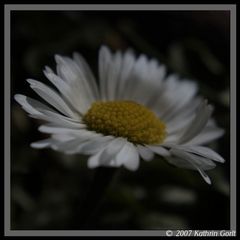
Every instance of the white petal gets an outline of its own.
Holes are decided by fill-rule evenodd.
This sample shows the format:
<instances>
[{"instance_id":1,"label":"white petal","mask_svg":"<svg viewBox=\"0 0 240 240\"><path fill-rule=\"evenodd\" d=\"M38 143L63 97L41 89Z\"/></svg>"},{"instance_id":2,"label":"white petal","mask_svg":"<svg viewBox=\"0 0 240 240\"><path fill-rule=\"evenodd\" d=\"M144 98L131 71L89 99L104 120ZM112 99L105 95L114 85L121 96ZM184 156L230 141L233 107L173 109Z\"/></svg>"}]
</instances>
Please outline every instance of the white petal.
<instances>
[{"instance_id":1,"label":"white petal","mask_svg":"<svg viewBox=\"0 0 240 240\"><path fill-rule=\"evenodd\" d=\"M64 141L59 141L59 143L55 145L55 149L59 151L63 152L67 154L71 154L75 153L76 150L79 145L83 142L84 142L84 139L80 138L75 138L70 140ZM66 136L62 134L60 135L59 136L59 137L64 136Z\"/></svg>"},{"instance_id":2,"label":"white petal","mask_svg":"<svg viewBox=\"0 0 240 240\"><path fill-rule=\"evenodd\" d=\"M137 147L139 154L144 160L149 161L153 159L154 155L153 151L152 151L146 147L145 147L141 145L137 145Z\"/></svg>"},{"instance_id":3,"label":"white petal","mask_svg":"<svg viewBox=\"0 0 240 240\"><path fill-rule=\"evenodd\" d=\"M58 55L55 55L55 59L57 63L57 69L58 75L70 85L73 95L77 98L79 94L79 100L83 101L85 101L81 103L86 107L85 112L89 106L90 106L92 102L96 100L90 87L81 70L77 65L72 59L66 57L62 57Z\"/></svg>"},{"instance_id":4,"label":"white petal","mask_svg":"<svg viewBox=\"0 0 240 240\"><path fill-rule=\"evenodd\" d=\"M114 161L115 158L118 153L122 148L124 145L126 141L126 139L121 138L117 138L115 139L109 143L102 153L99 160L100 164L104 166L109 166L111 161Z\"/></svg>"},{"instance_id":5,"label":"white petal","mask_svg":"<svg viewBox=\"0 0 240 240\"><path fill-rule=\"evenodd\" d=\"M40 149L49 147L52 143L54 141L50 138L48 139L46 139L31 143L30 145L33 149L34 148Z\"/></svg>"},{"instance_id":6,"label":"white petal","mask_svg":"<svg viewBox=\"0 0 240 240\"><path fill-rule=\"evenodd\" d=\"M163 110L161 116L165 121L169 121L173 116L176 116L179 111L184 110L185 106L190 102L196 93L197 89L197 85L193 82L192 82L185 80L186 81L181 80L183 81L178 81L178 85L177 89L174 92L170 93L172 92L167 93L170 94L174 96L168 103L168 107L167 107L164 112Z\"/></svg>"},{"instance_id":7,"label":"white petal","mask_svg":"<svg viewBox=\"0 0 240 240\"><path fill-rule=\"evenodd\" d=\"M56 112L47 106L38 101L28 97L21 95L16 95L15 98L22 106L24 110L25 110L30 114L29 116L34 118L52 122L59 126L64 127L79 129L83 127L84 126L80 123L76 121L76 122L72 119L66 117Z\"/></svg>"},{"instance_id":8,"label":"white petal","mask_svg":"<svg viewBox=\"0 0 240 240\"><path fill-rule=\"evenodd\" d=\"M148 63L148 80L152 85L159 86L159 84L162 80L165 75L166 71L166 69L164 65L159 66L158 61L155 59L150 59Z\"/></svg>"},{"instance_id":9,"label":"white petal","mask_svg":"<svg viewBox=\"0 0 240 240\"><path fill-rule=\"evenodd\" d=\"M153 103L152 106L153 109L159 109L160 115L159 115L163 120L163 113L168 110L169 104L170 102L174 101L174 97L176 97L172 93L177 90L179 86L178 81L178 77L174 74L170 74L163 82L161 86L161 88L159 88L159 93L157 97Z\"/></svg>"},{"instance_id":10,"label":"white petal","mask_svg":"<svg viewBox=\"0 0 240 240\"><path fill-rule=\"evenodd\" d=\"M104 149L103 147L103 149L90 157L89 158L87 164L89 168L95 168L100 166L100 164L99 159Z\"/></svg>"},{"instance_id":11,"label":"white petal","mask_svg":"<svg viewBox=\"0 0 240 240\"><path fill-rule=\"evenodd\" d=\"M76 139L80 139L84 141L91 139L95 139L96 137L103 136L102 134L94 132L95 131L91 131L84 129L78 129L80 130L70 131L69 131L65 133L56 133L51 136L61 136L70 137L69 140Z\"/></svg>"},{"instance_id":12,"label":"white petal","mask_svg":"<svg viewBox=\"0 0 240 240\"><path fill-rule=\"evenodd\" d=\"M89 168L94 168L98 167L102 165L102 162L100 161L103 157L103 155L102 157L104 151L108 148L112 141L108 141L97 153L93 155L88 159L88 163L87 163ZM104 166L111 166L110 162L109 162ZM115 153L112 157L113 160L116 156ZM104 158L106 156L106 152L105 151ZM116 144L113 146L116 147ZM107 150L110 151L110 150L111 149Z\"/></svg>"},{"instance_id":13,"label":"white petal","mask_svg":"<svg viewBox=\"0 0 240 240\"><path fill-rule=\"evenodd\" d=\"M170 150L170 153L173 155L181 158L184 159L195 166L197 166L205 170L209 170L215 167L217 165L209 159L202 157L186 152L183 150L179 148L174 148Z\"/></svg>"},{"instance_id":14,"label":"white petal","mask_svg":"<svg viewBox=\"0 0 240 240\"><path fill-rule=\"evenodd\" d=\"M168 156L170 156L170 154L168 150L163 147L159 145L160 146L156 145L146 145L146 147L153 151L155 153L165 157Z\"/></svg>"},{"instance_id":15,"label":"white petal","mask_svg":"<svg viewBox=\"0 0 240 240\"><path fill-rule=\"evenodd\" d=\"M62 95L62 96L68 104L69 103L73 109L83 115L88 107L88 102L86 103L84 96L77 93L76 89L74 88L65 81L63 80L53 72L50 68L46 66L45 70L43 71L45 75L49 80L58 90Z\"/></svg>"},{"instance_id":16,"label":"white petal","mask_svg":"<svg viewBox=\"0 0 240 240\"><path fill-rule=\"evenodd\" d=\"M198 167L197 168L198 170L201 175L208 184L211 184L211 180L208 175L204 172L202 168Z\"/></svg>"},{"instance_id":17,"label":"white petal","mask_svg":"<svg viewBox=\"0 0 240 240\"><path fill-rule=\"evenodd\" d=\"M75 132L58 133L51 136L53 138L57 141L55 145L55 149L64 152L68 154L78 153L82 153L80 147L82 144L87 142L90 140L92 141L100 136L100 135L90 131L84 130L75 131Z\"/></svg>"},{"instance_id":18,"label":"white petal","mask_svg":"<svg viewBox=\"0 0 240 240\"><path fill-rule=\"evenodd\" d=\"M196 162L194 158L188 156L190 156L190 155L180 151L176 149L172 149L171 152L172 153L179 158L176 158L172 157L167 159L169 162L179 167L187 168L191 168L191 164L196 170L198 170L201 175L208 184L211 184L211 180L210 179L204 171L203 168L210 169L212 168L206 168L206 165L200 166L202 165L198 163L200 162Z\"/></svg>"},{"instance_id":19,"label":"white petal","mask_svg":"<svg viewBox=\"0 0 240 240\"><path fill-rule=\"evenodd\" d=\"M201 98L197 98L189 102L189 104L185 105L184 108L174 114L174 116L166 121L167 129L168 134L172 134L182 130L192 121L196 114L196 110L199 105L202 101L202 99Z\"/></svg>"},{"instance_id":20,"label":"white petal","mask_svg":"<svg viewBox=\"0 0 240 240\"><path fill-rule=\"evenodd\" d=\"M107 100L107 88L108 74L111 64L112 58L111 54L109 50L106 46L102 46L100 49L99 54L99 69L100 87L100 91L101 99L103 100Z\"/></svg>"},{"instance_id":21,"label":"white petal","mask_svg":"<svg viewBox=\"0 0 240 240\"><path fill-rule=\"evenodd\" d=\"M122 67L120 72L118 84L117 86L116 99L120 99L120 100L124 98L125 92L127 88L127 84L131 81L130 75L135 62L135 58L133 53L131 50L127 50L123 55L122 62Z\"/></svg>"},{"instance_id":22,"label":"white petal","mask_svg":"<svg viewBox=\"0 0 240 240\"><path fill-rule=\"evenodd\" d=\"M75 52L73 55L73 58L78 65L80 69L82 69L83 72L91 87L93 93L96 99L99 99L100 97L98 88L96 82L95 78L89 66L85 60L80 54Z\"/></svg>"},{"instance_id":23,"label":"white petal","mask_svg":"<svg viewBox=\"0 0 240 240\"><path fill-rule=\"evenodd\" d=\"M131 143L127 141L121 150L117 155L116 158L116 162L120 162L128 169L134 171L138 169L139 165L139 156L138 151L137 151L135 146Z\"/></svg>"},{"instance_id":24,"label":"white petal","mask_svg":"<svg viewBox=\"0 0 240 240\"><path fill-rule=\"evenodd\" d=\"M46 107L46 109L50 109L45 105L43 104L38 101L28 97L20 94L16 94L14 97L17 102L21 105L24 110L30 114L36 115L41 114L37 109L42 108L42 109Z\"/></svg>"},{"instance_id":25,"label":"white petal","mask_svg":"<svg viewBox=\"0 0 240 240\"><path fill-rule=\"evenodd\" d=\"M184 151L192 153L197 154L204 157L222 163L226 161L217 153L211 149L207 147L199 146L195 146L187 145L185 146L180 146L177 148L184 150Z\"/></svg>"},{"instance_id":26,"label":"white petal","mask_svg":"<svg viewBox=\"0 0 240 240\"><path fill-rule=\"evenodd\" d=\"M112 56L112 62L109 66L108 74L106 83L107 93L107 100L114 100L116 95L117 85L119 81L119 76L121 72L122 60L122 56L120 52L118 52Z\"/></svg>"},{"instance_id":27,"label":"white petal","mask_svg":"<svg viewBox=\"0 0 240 240\"><path fill-rule=\"evenodd\" d=\"M39 131L44 133L53 134L58 133L56 134L67 133L77 133L75 132L79 130L74 129L59 127L50 127L45 125L41 125L38 129ZM79 124L79 128L82 129L86 128L87 127L83 124Z\"/></svg>"},{"instance_id":28,"label":"white petal","mask_svg":"<svg viewBox=\"0 0 240 240\"><path fill-rule=\"evenodd\" d=\"M56 149L58 145L64 142L66 142L76 139L76 137L72 135L68 134L52 134L51 136L54 141L54 145L56 145Z\"/></svg>"},{"instance_id":29,"label":"white petal","mask_svg":"<svg viewBox=\"0 0 240 240\"><path fill-rule=\"evenodd\" d=\"M165 142L168 141L169 136L171 139L174 135L174 138L178 139L182 136L183 132L185 132L188 128L189 124L191 124L191 123L195 117L194 114L191 116L187 117L184 119L180 119L178 123L177 121L175 125L168 125L170 124L166 123L166 129L167 135L165 141Z\"/></svg>"},{"instance_id":30,"label":"white petal","mask_svg":"<svg viewBox=\"0 0 240 240\"><path fill-rule=\"evenodd\" d=\"M78 137L81 138L88 140L88 139L92 139L98 137L102 137L103 135L103 134L95 132L96 131L90 131L87 129L81 129L79 130L71 133L71 135L72 135L78 138Z\"/></svg>"},{"instance_id":31,"label":"white petal","mask_svg":"<svg viewBox=\"0 0 240 240\"><path fill-rule=\"evenodd\" d=\"M194 161L191 160L193 160L192 158L188 159L189 158L185 156L185 159L196 168L205 181L209 184L211 184L211 181L207 174L204 172L203 167L207 169L212 169L210 168L206 168L206 166L202 166L198 164Z\"/></svg>"},{"instance_id":32,"label":"white petal","mask_svg":"<svg viewBox=\"0 0 240 240\"><path fill-rule=\"evenodd\" d=\"M156 101L156 100L159 96L160 89L162 88L163 83L163 79L165 76L166 72L166 68L164 65L160 65L160 67L157 63L154 67L154 68L152 67L154 62L154 60L151 60L149 64L148 75L148 79L153 87L155 89L151 90L153 91L152 97L151 97L147 100L145 104L149 107L152 108L152 107ZM159 109L154 109L153 107L154 112L156 112L157 113Z\"/></svg>"},{"instance_id":33,"label":"white petal","mask_svg":"<svg viewBox=\"0 0 240 240\"><path fill-rule=\"evenodd\" d=\"M82 128L82 124L78 122L75 122L68 118L63 116L63 115L53 112L46 110L41 110L42 115L31 115L31 117L37 118L42 120L52 122L50 123L55 123L60 126L69 128L73 128L80 129Z\"/></svg>"},{"instance_id":34,"label":"white petal","mask_svg":"<svg viewBox=\"0 0 240 240\"><path fill-rule=\"evenodd\" d=\"M81 144L77 149L78 152L82 152L84 154L95 154L101 150L102 149L106 147L113 139L113 137L109 136L103 136L99 137L95 137L94 139L90 139L90 140L86 142Z\"/></svg>"},{"instance_id":35,"label":"white petal","mask_svg":"<svg viewBox=\"0 0 240 240\"><path fill-rule=\"evenodd\" d=\"M207 103L205 100L200 106L198 111L195 117L181 137L180 136L179 143L181 143L182 144L187 142L194 138L197 134L199 134L206 125L212 113L212 109L213 110L211 105L207 105Z\"/></svg>"},{"instance_id":36,"label":"white petal","mask_svg":"<svg viewBox=\"0 0 240 240\"><path fill-rule=\"evenodd\" d=\"M130 80L132 84L131 85L129 84L128 88L124 90L125 94L125 97L130 97L131 100L134 100L141 103L141 100L145 100L144 96L146 93L147 92L146 88L147 84L149 87L149 85L145 79L145 78L147 74L147 59L145 55L141 55L136 61L134 65L131 73L129 76L129 82ZM145 85L145 86L142 85L146 84Z\"/></svg>"},{"instance_id":37,"label":"white petal","mask_svg":"<svg viewBox=\"0 0 240 240\"><path fill-rule=\"evenodd\" d=\"M168 156L170 157L166 157L166 160L171 164L179 168L189 169L192 170L196 170L196 167L191 164L193 163L191 163L186 160L179 157L173 156Z\"/></svg>"},{"instance_id":38,"label":"white petal","mask_svg":"<svg viewBox=\"0 0 240 240\"><path fill-rule=\"evenodd\" d=\"M216 139L221 137L224 133L224 130L216 127L214 127L208 126L210 127L205 127L202 132L198 133L200 134L198 135L188 142L187 144L192 145L196 145L205 144L210 142Z\"/></svg>"},{"instance_id":39,"label":"white petal","mask_svg":"<svg viewBox=\"0 0 240 240\"><path fill-rule=\"evenodd\" d=\"M151 100L156 93L156 85L154 84L150 84L148 80L149 70L149 64L147 59L145 55L141 55L136 61L133 67L131 72L128 77L128 84L126 85L126 89L124 89L124 99L132 100L145 105Z\"/></svg>"},{"instance_id":40,"label":"white petal","mask_svg":"<svg viewBox=\"0 0 240 240\"><path fill-rule=\"evenodd\" d=\"M177 134L170 134L168 135L167 135L164 141L164 144L168 144L171 143L169 144L176 143L178 141L179 137Z\"/></svg>"},{"instance_id":41,"label":"white petal","mask_svg":"<svg viewBox=\"0 0 240 240\"><path fill-rule=\"evenodd\" d=\"M30 79L27 79L27 80L30 84L31 88L48 103L64 114L68 116L73 118L77 118L77 116L69 107L59 95L58 93L49 87L42 83L38 81Z\"/></svg>"},{"instance_id":42,"label":"white petal","mask_svg":"<svg viewBox=\"0 0 240 240\"><path fill-rule=\"evenodd\" d=\"M70 58L56 55L55 57L60 65L65 69L67 69L66 76L68 82L74 83L74 86L80 86L80 88L84 89L89 99L93 101L97 99L95 97L94 95L90 84L89 79L87 79L85 74L83 73L85 72L83 68L82 68L74 61ZM68 72L71 75L67 75Z\"/></svg>"}]
</instances>

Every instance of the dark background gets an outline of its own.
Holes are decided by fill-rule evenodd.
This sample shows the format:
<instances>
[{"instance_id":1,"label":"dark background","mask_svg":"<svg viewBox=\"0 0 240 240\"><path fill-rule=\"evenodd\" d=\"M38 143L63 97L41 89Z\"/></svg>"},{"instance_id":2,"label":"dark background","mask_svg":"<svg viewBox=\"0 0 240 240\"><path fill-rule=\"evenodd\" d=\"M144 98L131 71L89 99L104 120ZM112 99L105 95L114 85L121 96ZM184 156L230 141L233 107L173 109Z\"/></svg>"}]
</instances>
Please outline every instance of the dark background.
<instances>
[{"instance_id":1,"label":"dark background","mask_svg":"<svg viewBox=\"0 0 240 240\"><path fill-rule=\"evenodd\" d=\"M70 56L76 50L86 58L97 77L98 50L103 43L113 50L133 48L137 54L143 53L156 58L162 63L167 65L169 72L178 72L181 76L199 82L199 93L203 95L215 106L214 117L219 126L225 129L226 134L220 139L209 145L226 159L226 163L218 164L216 168L208 172L212 180L212 185L207 185L197 172L176 168L157 157L150 162L141 161L139 171L133 172L120 168L113 180L99 209L90 219L87 228L92 229L217 229L230 229L229 177L230 161L229 119L230 57L230 14L226 11L64 11L11 11L11 87L12 95L19 93L38 98L30 89L25 79L32 78L48 83L41 71L46 64L55 69L54 57L56 53ZM48 137L36 131L40 121L29 118L12 98L11 159L11 229L41 229L81 229L76 226L81 216L81 211L76 213L91 185L95 170L88 169L86 165L86 157L79 155L69 156L50 150L37 150L30 148L29 143Z\"/></svg>"}]
</instances>

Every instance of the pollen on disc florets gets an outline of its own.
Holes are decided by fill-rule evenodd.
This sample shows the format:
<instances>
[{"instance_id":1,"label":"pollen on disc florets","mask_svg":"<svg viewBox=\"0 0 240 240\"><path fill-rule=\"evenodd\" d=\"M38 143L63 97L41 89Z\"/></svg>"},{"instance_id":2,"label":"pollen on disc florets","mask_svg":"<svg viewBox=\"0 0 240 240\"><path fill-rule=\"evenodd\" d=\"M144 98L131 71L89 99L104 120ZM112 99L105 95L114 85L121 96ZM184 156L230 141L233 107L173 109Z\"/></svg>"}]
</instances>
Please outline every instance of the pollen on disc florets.
<instances>
[{"instance_id":1,"label":"pollen on disc florets","mask_svg":"<svg viewBox=\"0 0 240 240\"><path fill-rule=\"evenodd\" d=\"M166 134L166 128L164 123L151 111L142 105L139 104L132 101L110 101L104 102L98 101L93 103L91 107L85 115L84 114L83 120L86 124L89 130L92 130L105 135L112 135L118 137L123 137L134 143L145 144L155 144L162 143L165 138Z\"/></svg>"}]
</instances>

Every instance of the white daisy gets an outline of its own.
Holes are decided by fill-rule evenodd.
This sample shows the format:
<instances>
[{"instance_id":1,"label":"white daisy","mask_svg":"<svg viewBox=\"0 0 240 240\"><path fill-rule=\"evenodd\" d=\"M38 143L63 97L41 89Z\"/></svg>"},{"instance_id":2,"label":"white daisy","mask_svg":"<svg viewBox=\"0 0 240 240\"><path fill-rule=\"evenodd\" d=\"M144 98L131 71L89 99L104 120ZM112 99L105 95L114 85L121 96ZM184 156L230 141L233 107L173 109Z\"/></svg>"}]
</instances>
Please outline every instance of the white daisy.
<instances>
[{"instance_id":1,"label":"white daisy","mask_svg":"<svg viewBox=\"0 0 240 240\"><path fill-rule=\"evenodd\" d=\"M224 131L217 127L211 116L213 109L206 101L196 95L198 89L196 83L186 80L180 80L178 76L174 74L166 76L165 66L161 65L154 59L148 59L144 54L137 57L129 50L124 53L118 52L112 54L108 48L104 46L100 48L99 59L99 85L84 58L78 53L73 53L73 59L57 55L55 57L57 74L47 66L44 71L45 75L53 85L55 89L35 80L28 79L31 88L52 107L50 107L38 101L20 94L15 95L16 100L31 117L46 121L44 125L39 126L39 131L50 134L50 138L30 144L35 148L49 148L69 154L83 154L90 155L88 162L88 168L94 168L104 166L118 167L123 166L130 170L137 170L141 159L148 161L154 158L154 154L161 155L170 163L178 167L198 170L207 183L212 183L204 171L215 167L215 162L225 162L221 156L209 148L203 145L221 136Z\"/></svg>"}]
</instances>

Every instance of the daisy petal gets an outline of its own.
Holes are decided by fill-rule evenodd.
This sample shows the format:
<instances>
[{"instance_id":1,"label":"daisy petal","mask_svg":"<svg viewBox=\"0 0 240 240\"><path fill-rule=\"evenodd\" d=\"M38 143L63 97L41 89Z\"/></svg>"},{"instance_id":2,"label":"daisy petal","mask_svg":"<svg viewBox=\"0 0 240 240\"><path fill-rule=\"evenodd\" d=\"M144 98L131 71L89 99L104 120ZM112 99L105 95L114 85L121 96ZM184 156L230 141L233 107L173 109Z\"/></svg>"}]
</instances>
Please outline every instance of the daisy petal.
<instances>
[{"instance_id":1,"label":"daisy petal","mask_svg":"<svg viewBox=\"0 0 240 240\"><path fill-rule=\"evenodd\" d=\"M60 125L61 126L64 124L68 126L68 127L81 128L82 125L78 122L74 122L74 120L66 117L56 112L44 104L34 99L19 94L14 96L17 102L22 105L23 109L27 111L30 115L29 116L34 118L43 120L53 122Z\"/></svg>"},{"instance_id":2,"label":"daisy petal","mask_svg":"<svg viewBox=\"0 0 240 240\"><path fill-rule=\"evenodd\" d=\"M173 165L179 168L194 170L196 170L196 167L191 164L191 163L186 160L179 157L174 156L170 156L165 158L167 161L168 162Z\"/></svg>"},{"instance_id":3,"label":"daisy petal","mask_svg":"<svg viewBox=\"0 0 240 240\"><path fill-rule=\"evenodd\" d=\"M163 147L159 145L160 146L156 145L146 145L147 149L148 148L155 153L162 156L167 157L165 156L170 156L170 154L168 150Z\"/></svg>"},{"instance_id":4,"label":"daisy petal","mask_svg":"<svg viewBox=\"0 0 240 240\"><path fill-rule=\"evenodd\" d=\"M87 98L92 101L96 100L96 99L94 95L89 81L86 77L84 73L85 72L83 68L82 68L72 59L68 57L58 56L60 55L55 55L55 58L56 60L63 68L67 70L67 71L63 73L65 74L69 73L69 75L66 75L66 81L70 81L76 85L73 86L80 86L81 89L85 89L84 90L86 93Z\"/></svg>"},{"instance_id":5,"label":"daisy petal","mask_svg":"<svg viewBox=\"0 0 240 240\"><path fill-rule=\"evenodd\" d=\"M16 94L14 97L17 102L21 105L24 110L30 114L35 115L41 115L41 112L37 109L45 109L50 110L50 108L38 101L28 97L20 94Z\"/></svg>"},{"instance_id":6,"label":"daisy petal","mask_svg":"<svg viewBox=\"0 0 240 240\"><path fill-rule=\"evenodd\" d=\"M114 140L107 141L98 152L91 156L88 160L88 167L91 168L95 168L101 166L103 161L104 162L104 166L112 166L111 161L115 159L116 155L115 157L114 151L116 154L120 149L118 148L116 143L119 142L121 143L120 145L124 146L122 145L122 138L120 141L120 139L112 143ZM111 145L114 149L110 149Z\"/></svg>"},{"instance_id":7,"label":"daisy petal","mask_svg":"<svg viewBox=\"0 0 240 240\"><path fill-rule=\"evenodd\" d=\"M111 54L109 50L106 46L102 46L100 49L99 54L99 69L100 87L100 91L101 99L103 100L107 100L108 97L107 92L107 86L108 74L111 64L112 58Z\"/></svg>"},{"instance_id":8,"label":"daisy petal","mask_svg":"<svg viewBox=\"0 0 240 240\"><path fill-rule=\"evenodd\" d=\"M184 106L184 111L183 109L167 121L166 120L168 136L169 135L172 134L176 134L176 132L181 131L192 121L195 116L195 113L196 109L202 101L202 99L198 98L193 100L190 103Z\"/></svg>"},{"instance_id":9,"label":"daisy petal","mask_svg":"<svg viewBox=\"0 0 240 240\"><path fill-rule=\"evenodd\" d=\"M198 111L195 117L181 137L180 136L179 143L181 143L182 144L187 142L194 138L199 132L201 132L207 123L211 115L213 110L212 106L209 105L208 106L206 101L204 101L200 106Z\"/></svg>"},{"instance_id":10,"label":"daisy petal","mask_svg":"<svg viewBox=\"0 0 240 240\"><path fill-rule=\"evenodd\" d=\"M109 64L109 69L106 83L107 91L107 100L114 100L116 96L117 85L119 81L119 76L122 69L121 70L122 62L122 56L120 52L118 52L112 56L112 62L110 66Z\"/></svg>"},{"instance_id":11,"label":"daisy petal","mask_svg":"<svg viewBox=\"0 0 240 240\"><path fill-rule=\"evenodd\" d=\"M171 158L167 158L168 162L178 167L186 168L191 169L196 169L201 175L205 181L209 184L211 184L211 181L207 174L204 171L202 167L197 164L193 161L188 158L184 158L184 159L180 157L169 157ZM178 152L177 155L179 154Z\"/></svg>"},{"instance_id":12,"label":"daisy petal","mask_svg":"<svg viewBox=\"0 0 240 240\"><path fill-rule=\"evenodd\" d=\"M151 83L152 84L159 87L162 82L164 77L165 77L166 71L166 67L163 65L159 65L158 61L156 59L152 59L149 61L148 68L148 78Z\"/></svg>"},{"instance_id":13,"label":"daisy petal","mask_svg":"<svg viewBox=\"0 0 240 240\"><path fill-rule=\"evenodd\" d=\"M98 138L97 137L94 139L90 139L90 140L86 142L81 144L78 148L78 152L82 152L84 154L95 154L102 149L106 147L109 143L109 142L113 140L113 137L109 136L102 136Z\"/></svg>"},{"instance_id":14,"label":"daisy petal","mask_svg":"<svg viewBox=\"0 0 240 240\"><path fill-rule=\"evenodd\" d=\"M53 126L55 127L51 127L44 125L42 125L37 129L41 132L51 134L55 134L60 133L58 134L65 133L77 133L75 132L79 130L68 128L59 127ZM86 128L87 127L83 124L79 124L79 128L82 129Z\"/></svg>"},{"instance_id":15,"label":"daisy petal","mask_svg":"<svg viewBox=\"0 0 240 240\"><path fill-rule=\"evenodd\" d=\"M102 153L105 148L102 149L98 152L96 154L92 155L88 158L88 160L87 164L89 168L95 168L100 166L100 162L99 160Z\"/></svg>"},{"instance_id":16,"label":"daisy petal","mask_svg":"<svg viewBox=\"0 0 240 240\"><path fill-rule=\"evenodd\" d=\"M204 170L199 167L197 167L197 169L203 178L206 182L206 183L211 184L211 180L207 174L203 171Z\"/></svg>"},{"instance_id":17,"label":"daisy petal","mask_svg":"<svg viewBox=\"0 0 240 240\"><path fill-rule=\"evenodd\" d=\"M155 78L151 77L152 66L154 65L154 60L152 60L148 61L147 57L144 55L140 55L138 59L135 60L135 62L127 79L127 84L125 86L123 98L124 99L135 101L142 104L146 106L150 105L150 104L156 96L156 95L160 95L158 90L161 83L161 75L159 76L154 76ZM148 79L148 81L145 80Z\"/></svg>"},{"instance_id":18,"label":"daisy petal","mask_svg":"<svg viewBox=\"0 0 240 240\"><path fill-rule=\"evenodd\" d=\"M57 72L60 77L65 81L66 81L71 88L71 90L76 98L79 94L82 97L78 98L85 101L82 103L88 107L90 106L92 102L96 100L90 87L81 70L74 61L69 58L60 56L59 55L55 55L55 59L57 63Z\"/></svg>"},{"instance_id":19,"label":"daisy petal","mask_svg":"<svg viewBox=\"0 0 240 240\"><path fill-rule=\"evenodd\" d=\"M189 153L180 148L176 147L177 148L172 148L170 151L171 154L175 156L179 157L183 159L185 159L192 164L196 164L195 165L200 167L205 170L209 170L215 167L217 165L209 159L204 157L199 156L191 153Z\"/></svg>"},{"instance_id":20,"label":"daisy petal","mask_svg":"<svg viewBox=\"0 0 240 240\"><path fill-rule=\"evenodd\" d=\"M191 145L195 145L206 144L222 136L223 135L225 131L222 129L216 127L212 127L211 126L207 127L200 133L188 142L187 144Z\"/></svg>"},{"instance_id":21,"label":"daisy petal","mask_svg":"<svg viewBox=\"0 0 240 240\"><path fill-rule=\"evenodd\" d=\"M54 123L63 127L74 128L78 128L76 129L82 128L82 124L78 122L70 121L72 120L57 113L50 111L46 110L42 110L41 113L43 114L39 115L31 115L31 116L42 120L47 121Z\"/></svg>"},{"instance_id":22,"label":"daisy petal","mask_svg":"<svg viewBox=\"0 0 240 240\"><path fill-rule=\"evenodd\" d=\"M189 103L196 93L197 91L197 85L193 82L192 82L185 80L178 83L177 85L179 85L176 90L172 93L168 93L168 94L172 94L175 97L168 102L168 106L165 111L164 110L161 114L161 116L165 121L169 121L173 116L177 116L178 115L177 113L183 109L187 103Z\"/></svg>"},{"instance_id":23,"label":"daisy petal","mask_svg":"<svg viewBox=\"0 0 240 240\"><path fill-rule=\"evenodd\" d=\"M191 146L187 145L185 146L178 146L178 148L183 150L184 151L200 155L200 156L222 163L226 161L217 153L211 149L207 147L199 146Z\"/></svg>"},{"instance_id":24,"label":"daisy petal","mask_svg":"<svg viewBox=\"0 0 240 240\"><path fill-rule=\"evenodd\" d=\"M81 94L77 93L76 89L70 86L67 82L62 79L57 75L48 67L46 66L44 71L43 71L45 75L48 79L58 90L62 95L62 96L69 105L77 112L81 114L84 114L89 105L88 102L85 101L84 95L79 95Z\"/></svg>"},{"instance_id":25,"label":"daisy petal","mask_svg":"<svg viewBox=\"0 0 240 240\"><path fill-rule=\"evenodd\" d=\"M146 147L145 147L141 145L137 145L137 147L139 154L143 160L144 159L145 161L149 161L153 159L154 155L153 151L152 151Z\"/></svg>"},{"instance_id":26,"label":"daisy petal","mask_svg":"<svg viewBox=\"0 0 240 240\"><path fill-rule=\"evenodd\" d=\"M50 138L42 140L35 142L34 142L29 145L33 148L35 148L40 149L49 147L53 142L54 141Z\"/></svg>"},{"instance_id":27,"label":"daisy petal","mask_svg":"<svg viewBox=\"0 0 240 240\"><path fill-rule=\"evenodd\" d=\"M127 85L131 79L129 76L130 76L131 72L135 62L135 58L133 53L130 49L123 54L121 73L120 71L120 73L119 78L116 95L116 99L124 99L125 90L127 89Z\"/></svg>"},{"instance_id":28,"label":"daisy petal","mask_svg":"<svg viewBox=\"0 0 240 240\"><path fill-rule=\"evenodd\" d=\"M174 94L172 94L175 91L176 91L178 86L179 86L178 81L178 77L174 74L172 74L168 76L162 84L161 89L160 87L159 92L157 97L153 103L151 107L154 109L159 110L159 115L163 120L163 113L167 110L169 106L169 102L174 101ZM170 94L168 93L172 93Z\"/></svg>"},{"instance_id":29,"label":"daisy petal","mask_svg":"<svg viewBox=\"0 0 240 240\"><path fill-rule=\"evenodd\" d=\"M68 154L71 154L79 152L78 150L80 145L83 143L85 143L90 140L93 140L97 138L102 135L90 131L84 130L79 130L74 132L72 131L71 131L64 133L58 133L51 136L57 141L55 145L55 148L59 150Z\"/></svg>"},{"instance_id":30,"label":"daisy petal","mask_svg":"<svg viewBox=\"0 0 240 240\"><path fill-rule=\"evenodd\" d=\"M30 87L41 97L47 102L57 109L58 110L67 116L74 118L78 117L72 111L69 107L59 95L59 94L49 87L42 83L38 81L30 79L27 79L28 83L30 83Z\"/></svg>"},{"instance_id":31,"label":"daisy petal","mask_svg":"<svg viewBox=\"0 0 240 240\"><path fill-rule=\"evenodd\" d=\"M114 140L109 143L102 153L99 159L100 164L105 166L109 166L111 161L114 159L117 154L122 148L124 145L126 141L126 139L120 138L115 138Z\"/></svg>"},{"instance_id":32,"label":"daisy petal","mask_svg":"<svg viewBox=\"0 0 240 240\"><path fill-rule=\"evenodd\" d=\"M137 102L142 103L146 101L145 95L147 95L150 93L145 88L151 86L144 79L148 78L147 77L147 59L145 55L141 55L136 61L132 69L132 71L128 78L129 83L124 92L124 99L129 99Z\"/></svg>"},{"instance_id":33,"label":"daisy petal","mask_svg":"<svg viewBox=\"0 0 240 240\"><path fill-rule=\"evenodd\" d=\"M76 52L73 53L73 58L78 65L81 70L82 68L82 70L84 74L86 79L88 79L89 85L90 85L94 95L96 99L98 99L100 98L98 89L95 78L88 64L82 56L82 55Z\"/></svg>"},{"instance_id":34,"label":"daisy petal","mask_svg":"<svg viewBox=\"0 0 240 240\"><path fill-rule=\"evenodd\" d=\"M76 152L76 150L81 143L84 142L84 139L80 138L76 138L66 141L62 141L55 145L55 148L59 151L64 152L66 154L72 154ZM58 135L61 136L65 136L63 135Z\"/></svg>"},{"instance_id":35,"label":"daisy petal","mask_svg":"<svg viewBox=\"0 0 240 240\"><path fill-rule=\"evenodd\" d=\"M116 162L120 162L128 169L134 171L138 169L139 165L139 156L138 151L137 151L135 146L131 143L130 142L126 142L126 143L122 149L117 155L116 158Z\"/></svg>"}]
</instances>

